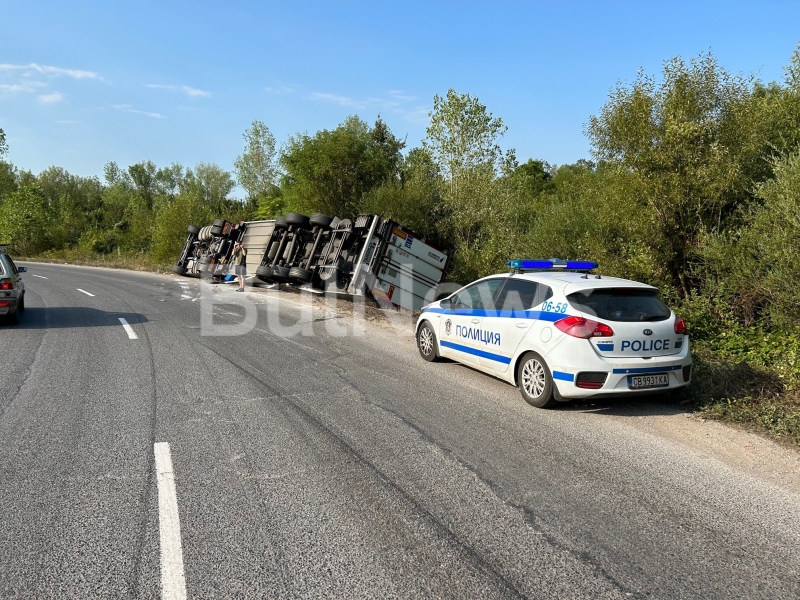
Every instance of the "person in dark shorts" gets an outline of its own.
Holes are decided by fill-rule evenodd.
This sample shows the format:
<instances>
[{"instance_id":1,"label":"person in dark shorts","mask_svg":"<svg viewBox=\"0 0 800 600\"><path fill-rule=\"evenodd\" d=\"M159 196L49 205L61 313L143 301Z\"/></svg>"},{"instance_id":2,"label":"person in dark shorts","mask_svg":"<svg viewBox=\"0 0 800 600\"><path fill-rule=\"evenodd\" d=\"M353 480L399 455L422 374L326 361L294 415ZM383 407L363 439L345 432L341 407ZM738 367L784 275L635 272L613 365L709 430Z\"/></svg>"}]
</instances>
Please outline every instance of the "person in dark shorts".
<instances>
[{"instance_id":1,"label":"person in dark shorts","mask_svg":"<svg viewBox=\"0 0 800 600\"><path fill-rule=\"evenodd\" d=\"M244 292L244 282L246 274L246 256L247 252L240 241L237 241L234 246L233 257L235 272L238 278L239 285L238 292Z\"/></svg>"}]
</instances>

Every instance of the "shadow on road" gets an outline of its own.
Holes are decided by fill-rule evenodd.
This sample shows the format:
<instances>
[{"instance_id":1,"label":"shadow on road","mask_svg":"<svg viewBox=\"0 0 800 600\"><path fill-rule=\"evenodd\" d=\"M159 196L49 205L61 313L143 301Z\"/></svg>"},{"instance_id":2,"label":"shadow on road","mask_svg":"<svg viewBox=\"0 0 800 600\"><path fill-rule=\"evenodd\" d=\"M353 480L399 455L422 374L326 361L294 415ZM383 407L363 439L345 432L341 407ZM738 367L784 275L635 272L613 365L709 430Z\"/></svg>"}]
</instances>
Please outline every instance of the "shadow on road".
<instances>
[{"instance_id":1,"label":"shadow on road","mask_svg":"<svg viewBox=\"0 0 800 600\"><path fill-rule=\"evenodd\" d=\"M694 412L694 408L685 393L676 392L658 395L616 398L573 400L567 403L557 405L555 409L570 412L595 413L604 415L638 417L646 416L671 415Z\"/></svg>"},{"instance_id":2,"label":"shadow on road","mask_svg":"<svg viewBox=\"0 0 800 600\"><path fill-rule=\"evenodd\" d=\"M20 316L20 322L14 329L47 329L120 326L119 318L124 318L131 326L149 321L144 315L136 313L110 312L88 307L52 307L48 308L36 307L29 307Z\"/></svg>"}]
</instances>

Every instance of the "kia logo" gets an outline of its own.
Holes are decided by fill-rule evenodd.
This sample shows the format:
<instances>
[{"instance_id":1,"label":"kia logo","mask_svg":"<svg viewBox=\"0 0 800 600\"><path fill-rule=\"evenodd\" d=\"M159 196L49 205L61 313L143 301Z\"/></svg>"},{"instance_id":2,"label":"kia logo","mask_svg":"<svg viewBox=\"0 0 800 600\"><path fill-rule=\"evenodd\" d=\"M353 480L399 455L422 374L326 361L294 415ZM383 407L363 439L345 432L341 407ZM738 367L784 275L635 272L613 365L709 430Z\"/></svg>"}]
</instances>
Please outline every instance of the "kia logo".
<instances>
[{"instance_id":1,"label":"kia logo","mask_svg":"<svg viewBox=\"0 0 800 600\"><path fill-rule=\"evenodd\" d=\"M649 336L653 334L653 331L650 329L645 329L644 331L643 329L643 334L647 336Z\"/></svg>"}]
</instances>

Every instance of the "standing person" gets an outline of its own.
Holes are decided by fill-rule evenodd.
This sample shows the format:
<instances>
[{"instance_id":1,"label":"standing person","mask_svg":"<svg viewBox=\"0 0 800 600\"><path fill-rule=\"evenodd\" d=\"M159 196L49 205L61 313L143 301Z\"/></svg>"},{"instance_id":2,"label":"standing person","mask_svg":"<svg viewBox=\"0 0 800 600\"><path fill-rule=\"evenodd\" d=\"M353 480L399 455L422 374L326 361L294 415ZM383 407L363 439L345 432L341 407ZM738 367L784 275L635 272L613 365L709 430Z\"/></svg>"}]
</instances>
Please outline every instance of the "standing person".
<instances>
[{"instance_id":1,"label":"standing person","mask_svg":"<svg viewBox=\"0 0 800 600\"><path fill-rule=\"evenodd\" d=\"M239 285L237 292L244 292L244 282L246 274L246 258L247 252L240 241L236 241L234 248L233 255L235 269L235 273L238 279Z\"/></svg>"}]
</instances>

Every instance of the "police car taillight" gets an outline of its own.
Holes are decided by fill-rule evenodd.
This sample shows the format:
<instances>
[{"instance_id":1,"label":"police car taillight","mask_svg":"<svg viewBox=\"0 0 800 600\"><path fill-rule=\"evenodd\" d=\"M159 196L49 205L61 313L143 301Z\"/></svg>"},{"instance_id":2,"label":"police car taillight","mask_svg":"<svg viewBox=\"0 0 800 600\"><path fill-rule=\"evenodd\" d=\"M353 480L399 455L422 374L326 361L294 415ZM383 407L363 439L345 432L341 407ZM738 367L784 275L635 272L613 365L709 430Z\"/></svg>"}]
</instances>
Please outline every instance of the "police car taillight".
<instances>
[{"instance_id":1,"label":"police car taillight","mask_svg":"<svg viewBox=\"0 0 800 600\"><path fill-rule=\"evenodd\" d=\"M9 290L13 289L13 283L11 279L0 279L0 290Z\"/></svg>"},{"instance_id":2,"label":"police car taillight","mask_svg":"<svg viewBox=\"0 0 800 600\"><path fill-rule=\"evenodd\" d=\"M576 316L570 316L553 323L559 330L573 337L588 339L594 337L610 337L614 335L613 331L608 325Z\"/></svg>"},{"instance_id":3,"label":"police car taillight","mask_svg":"<svg viewBox=\"0 0 800 600\"><path fill-rule=\"evenodd\" d=\"M680 317L676 317L674 326L674 330L676 334L682 335L687 333L687 327L684 319Z\"/></svg>"}]
</instances>

